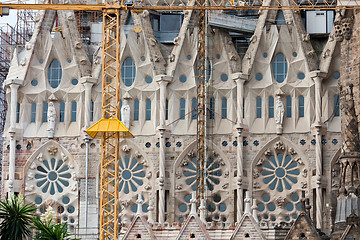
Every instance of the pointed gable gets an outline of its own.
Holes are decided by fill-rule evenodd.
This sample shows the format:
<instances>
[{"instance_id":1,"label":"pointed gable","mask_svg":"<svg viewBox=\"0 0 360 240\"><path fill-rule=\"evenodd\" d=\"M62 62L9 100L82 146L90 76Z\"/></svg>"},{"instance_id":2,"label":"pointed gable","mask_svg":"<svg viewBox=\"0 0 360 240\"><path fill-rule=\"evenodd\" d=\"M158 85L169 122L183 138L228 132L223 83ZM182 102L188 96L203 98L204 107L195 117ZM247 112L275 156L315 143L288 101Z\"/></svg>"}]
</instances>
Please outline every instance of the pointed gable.
<instances>
[{"instance_id":1,"label":"pointed gable","mask_svg":"<svg viewBox=\"0 0 360 240\"><path fill-rule=\"evenodd\" d=\"M357 216L353 211L349 216L347 219L347 225L343 234L341 235L340 240L354 239L358 239L358 238L360 235L360 217Z\"/></svg>"},{"instance_id":2,"label":"pointed gable","mask_svg":"<svg viewBox=\"0 0 360 240\"><path fill-rule=\"evenodd\" d=\"M303 212L302 212L296 220L295 222L290 229L285 239L286 240L308 239L308 240L329 239L325 236L321 236L317 230L316 229L313 222L310 218L307 213Z\"/></svg>"},{"instance_id":3,"label":"pointed gable","mask_svg":"<svg viewBox=\"0 0 360 240\"><path fill-rule=\"evenodd\" d=\"M230 239L231 240L240 240L244 239L261 240L265 240L265 238L260 228L254 218L249 214L244 214L241 219L239 223L237 225Z\"/></svg>"},{"instance_id":4,"label":"pointed gable","mask_svg":"<svg viewBox=\"0 0 360 240\"><path fill-rule=\"evenodd\" d=\"M129 239L135 239L137 238L149 240L155 240L157 239L154 233L151 228L151 227L147 222L144 216L137 215L132 222L129 227L126 233L122 239L124 240Z\"/></svg>"},{"instance_id":5,"label":"pointed gable","mask_svg":"<svg viewBox=\"0 0 360 240\"><path fill-rule=\"evenodd\" d=\"M210 238L205 226L197 215L190 215L185 222L181 229L179 234L176 238L176 240L187 240L191 239L202 240L208 240L212 239Z\"/></svg>"}]
</instances>

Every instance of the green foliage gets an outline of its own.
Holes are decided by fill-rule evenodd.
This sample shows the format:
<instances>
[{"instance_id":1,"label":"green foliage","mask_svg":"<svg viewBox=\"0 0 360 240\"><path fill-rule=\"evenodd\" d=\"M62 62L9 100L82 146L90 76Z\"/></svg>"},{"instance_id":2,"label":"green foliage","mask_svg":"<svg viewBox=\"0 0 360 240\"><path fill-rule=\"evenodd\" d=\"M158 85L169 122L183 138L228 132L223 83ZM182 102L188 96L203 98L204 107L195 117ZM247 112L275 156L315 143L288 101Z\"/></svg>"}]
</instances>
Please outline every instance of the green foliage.
<instances>
[{"instance_id":1,"label":"green foliage","mask_svg":"<svg viewBox=\"0 0 360 240\"><path fill-rule=\"evenodd\" d=\"M68 232L67 225L66 223L62 224L63 223L57 223L53 224L52 221L46 222L44 222L39 219L34 219L34 227L37 231L36 230L35 240L70 240L71 238L70 239L71 234Z\"/></svg>"},{"instance_id":2,"label":"green foliage","mask_svg":"<svg viewBox=\"0 0 360 240\"><path fill-rule=\"evenodd\" d=\"M10 240L8 239L17 240L21 240L26 237L30 235L30 226L33 220L36 207L32 204L24 204L24 197L21 195L16 196L12 194L9 199L4 200L0 200L0 240Z\"/></svg>"}]
</instances>

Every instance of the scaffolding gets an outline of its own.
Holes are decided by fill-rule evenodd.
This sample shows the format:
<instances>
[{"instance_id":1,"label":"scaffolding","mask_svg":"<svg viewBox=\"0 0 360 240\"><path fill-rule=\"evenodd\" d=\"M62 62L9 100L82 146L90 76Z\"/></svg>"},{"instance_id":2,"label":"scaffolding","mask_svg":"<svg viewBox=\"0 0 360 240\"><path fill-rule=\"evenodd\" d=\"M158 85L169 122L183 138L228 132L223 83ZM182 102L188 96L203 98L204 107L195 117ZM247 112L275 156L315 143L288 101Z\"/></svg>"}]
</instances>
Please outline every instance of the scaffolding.
<instances>
[{"instance_id":1,"label":"scaffolding","mask_svg":"<svg viewBox=\"0 0 360 240\"><path fill-rule=\"evenodd\" d=\"M17 25L13 26L8 23L4 23L0 24L0 173L1 173L2 161L2 154L3 150L2 141L2 135L4 130L5 118L6 120L7 105L5 95L5 91L3 88L3 83L7 76L10 66L11 58L13 50L16 46L20 47L24 47L25 43L29 41L33 33L34 25L34 19L32 10L22 9L24 10L18 10L16 24ZM0 184L1 182L1 174L0 175Z\"/></svg>"}]
</instances>

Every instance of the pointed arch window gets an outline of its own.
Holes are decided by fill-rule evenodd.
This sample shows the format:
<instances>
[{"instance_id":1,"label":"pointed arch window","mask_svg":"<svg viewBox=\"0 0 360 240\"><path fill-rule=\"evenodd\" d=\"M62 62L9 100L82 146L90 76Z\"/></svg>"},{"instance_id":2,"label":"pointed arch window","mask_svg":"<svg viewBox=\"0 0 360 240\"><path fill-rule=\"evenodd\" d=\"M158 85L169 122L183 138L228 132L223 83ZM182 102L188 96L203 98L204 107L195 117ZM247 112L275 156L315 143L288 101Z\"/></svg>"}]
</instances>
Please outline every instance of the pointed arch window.
<instances>
[{"instance_id":1,"label":"pointed arch window","mask_svg":"<svg viewBox=\"0 0 360 240\"><path fill-rule=\"evenodd\" d=\"M20 104L21 103L17 102L16 113L16 123L19 123L20 113Z\"/></svg>"},{"instance_id":2,"label":"pointed arch window","mask_svg":"<svg viewBox=\"0 0 360 240\"><path fill-rule=\"evenodd\" d=\"M192 119L197 119L197 98L193 98L192 101Z\"/></svg>"},{"instance_id":3,"label":"pointed arch window","mask_svg":"<svg viewBox=\"0 0 360 240\"><path fill-rule=\"evenodd\" d=\"M33 102L31 105L31 123L34 123L36 120L36 102Z\"/></svg>"},{"instance_id":4,"label":"pointed arch window","mask_svg":"<svg viewBox=\"0 0 360 240\"><path fill-rule=\"evenodd\" d=\"M210 119L214 119L215 117L215 100L214 98L210 98L209 104L209 108L210 112L209 113L209 117Z\"/></svg>"},{"instance_id":5,"label":"pointed arch window","mask_svg":"<svg viewBox=\"0 0 360 240\"><path fill-rule=\"evenodd\" d=\"M48 107L48 103L47 102L43 102L43 114L42 118L43 122L47 122L47 117Z\"/></svg>"},{"instance_id":6,"label":"pointed arch window","mask_svg":"<svg viewBox=\"0 0 360 240\"><path fill-rule=\"evenodd\" d=\"M59 118L59 122L64 122L65 116L65 102L60 102L60 109Z\"/></svg>"},{"instance_id":7,"label":"pointed arch window","mask_svg":"<svg viewBox=\"0 0 360 240\"><path fill-rule=\"evenodd\" d=\"M270 96L269 99L269 118L274 118L274 97Z\"/></svg>"},{"instance_id":8,"label":"pointed arch window","mask_svg":"<svg viewBox=\"0 0 360 240\"><path fill-rule=\"evenodd\" d=\"M340 103L339 95L335 95L334 100L334 116L340 116L339 101Z\"/></svg>"},{"instance_id":9,"label":"pointed arch window","mask_svg":"<svg viewBox=\"0 0 360 240\"><path fill-rule=\"evenodd\" d=\"M90 122L94 121L93 120L94 114L94 104L93 100L91 100L90 107Z\"/></svg>"},{"instance_id":10,"label":"pointed arch window","mask_svg":"<svg viewBox=\"0 0 360 240\"><path fill-rule=\"evenodd\" d=\"M185 107L186 103L184 98L181 98L180 101L180 119L183 119L181 120L185 119Z\"/></svg>"},{"instance_id":11,"label":"pointed arch window","mask_svg":"<svg viewBox=\"0 0 360 240\"><path fill-rule=\"evenodd\" d=\"M168 111L169 103L168 99L166 99L165 110L165 120L168 120Z\"/></svg>"},{"instance_id":12,"label":"pointed arch window","mask_svg":"<svg viewBox=\"0 0 360 240\"><path fill-rule=\"evenodd\" d=\"M303 96L299 96L299 110L298 108L299 112L299 117L304 117L304 98Z\"/></svg>"},{"instance_id":13,"label":"pointed arch window","mask_svg":"<svg viewBox=\"0 0 360 240\"><path fill-rule=\"evenodd\" d=\"M256 118L261 118L262 116L262 101L261 97L257 97L256 100Z\"/></svg>"},{"instance_id":14,"label":"pointed arch window","mask_svg":"<svg viewBox=\"0 0 360 240\"><path fill-rule=\"evenodd\" d=\"M136 99L134 101L134 121L138 121L139 119L139 101L140 100Z\"/></svg>"},{"instance_id":15,"label":"pointed arch window","mask_svg":"<svg viewBox=\"0 0 360 240\"><path fill-rule=\"evenodd\" d=\"M221 111L222 109L221 113L222 119L226 119L227 117L227 98L223 97L225 98L222 98L222 107Z\"/></svg>"},{"instance_id":16,"label":"pointed arch window","mask_svg":"<svg viewBox=\"0 0 360 240\"><path fill-rule=\"evenodd\" d=\"M151 120L151 101L152 100L148 99L146 101L146 120Z\"/></svg>"},{"instance_id":17,"label":"pointed arch window","mask_svg":"<svg viewBox=\"0 0 360 240\"><path fill-rule=\"evenodd\" d=\"M77 106L77 102L75 101L74 100L71 104L71 122L76 122Z\"/></svg>"},{"instance_id":18,"label":"pointed arch window","mask_svg":"<svg viewBox=\"0 0 360 240\"><path fill-rule=\"evenodd\" d=\"M291 96L287 96L286 99L286 116L287 118L291 118L292 114L292 101Z\"/></svg>"},{"instance_id":19,"label":"pointed arch window","mask_svg":"<svg viewBox=\"0 0 360 240\"><path fill-rule=\"evenodd\" d=\"M61 81L62 75L62 68L60 63L58 60L54 59L50 64L48 70L48 79L49 83L52 88L57 88L59 85Z\"/></svg>"},{"instance_id":20,"label":"pointed arch window","mask_svg":"<svg viewBox=\"0 0 360 240\"><path fill-rule=\"evenodd\" d=\"M134 62L131 57L129 57L124 60L121 70L121 75L123 83L124 81L125 86L129 87L132 86L133 83L135 78L136 72L136 67Z\"/></svg>"},{"instance_id":21,"label":"pointed arch window","mask_svg":"<svg viewBox=\"0 0 360 240\"><path fill-rule=\"evenodd\" d=\"M279 83L281 83L286 79L288 67L287 65L287 61L285 57L282 53L280 53L276 55L273 62L273 73L275 80Z\"/></svg>"}]
</instances>

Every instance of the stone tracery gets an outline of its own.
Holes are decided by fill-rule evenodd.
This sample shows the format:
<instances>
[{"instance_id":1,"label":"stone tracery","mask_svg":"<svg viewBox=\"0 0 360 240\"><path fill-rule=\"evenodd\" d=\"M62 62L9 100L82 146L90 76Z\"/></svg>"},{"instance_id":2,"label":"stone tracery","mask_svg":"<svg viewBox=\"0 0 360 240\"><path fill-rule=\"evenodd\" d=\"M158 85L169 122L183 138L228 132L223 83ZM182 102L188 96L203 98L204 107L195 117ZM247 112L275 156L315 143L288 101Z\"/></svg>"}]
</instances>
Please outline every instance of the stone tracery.
<instances>
[{"instance_id":1,"label":"stone tracery","mask_svg":"<svg viewBox=\"0 0 360 240\"><path fill-rule=\"evenodd\" d=\"M304 175L304 170L306 170L306 166L294 149L288 146L280 139L280 140L273 143L264 153L260 158L262 160L256 162L253 172L253 186L254 190L253 194L257 201L259 219L263 224L274 225L283 222L289 222L297 218L298 213L301 209L301 205L300 201L301 191L307 189L307 174Z\"/></svg>"}]
</instances>

